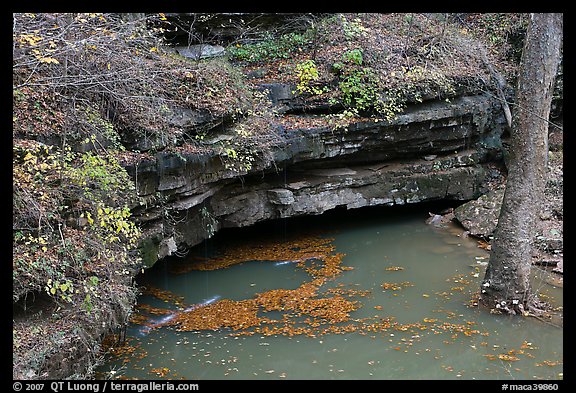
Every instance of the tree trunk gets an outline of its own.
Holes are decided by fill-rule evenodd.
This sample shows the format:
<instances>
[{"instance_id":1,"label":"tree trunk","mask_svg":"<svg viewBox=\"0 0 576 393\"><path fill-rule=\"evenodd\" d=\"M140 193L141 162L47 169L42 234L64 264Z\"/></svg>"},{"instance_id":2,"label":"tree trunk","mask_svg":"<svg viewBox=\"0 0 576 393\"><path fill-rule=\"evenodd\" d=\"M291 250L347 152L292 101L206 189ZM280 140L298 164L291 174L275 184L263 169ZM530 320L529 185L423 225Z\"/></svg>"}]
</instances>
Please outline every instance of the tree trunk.
<instances>
[{"instance_id":1,"label":"tree trunk","mask_svg":"<svg viewBox=\"0 0 576 393\"><path fill-rule=\"evenodd\" d=\"M535 226L541 203L547 174L548 142L548 121L555 78L559 62L563 20L563 14L531 14L520 67L512 125L510 153L511 154L506 187L499 218L492 243L490 259L481 288L480 304L493 310L511 314L533 312L539 309L540 304L536 295L531 291L530 278L532 259L532 241L535 235Z\"/></svg>"}]
</instances>

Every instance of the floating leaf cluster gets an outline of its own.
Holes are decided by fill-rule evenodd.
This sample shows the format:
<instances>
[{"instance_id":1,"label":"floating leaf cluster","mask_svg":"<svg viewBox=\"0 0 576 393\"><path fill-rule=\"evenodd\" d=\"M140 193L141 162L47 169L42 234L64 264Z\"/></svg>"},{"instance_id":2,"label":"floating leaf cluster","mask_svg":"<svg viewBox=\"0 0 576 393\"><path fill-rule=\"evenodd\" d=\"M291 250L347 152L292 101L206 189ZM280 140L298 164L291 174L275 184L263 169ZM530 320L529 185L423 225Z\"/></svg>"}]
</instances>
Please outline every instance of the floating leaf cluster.
<instances>
[{"instance_id":1,"label":"floating leaf cluster","mask_svg":"<svg viewBox=\"0 0 576 393\"><path fill-rule=\"evenodd\" d=\"M276 289L256 294L254 298L236 301L228 299L222 299L212 304L186 311L180 311L166 322L152 326L154 328L170 325L181 331L210 330L228 328L236 332L242 330L242 334L283 334L287 335L302 334L316 335L337 331L329 326L350 321L350 313L363 306L359 301L350 299L355 296L365 296L370 292L339 288L330 288L324 291L322 287L327 281L352 268L341 265L345 254L334 252L335 246L331 243L333 239L310 235L306 235L297 238L280 242L273 240L230 245L215 258L200 260L187 266L179 265L171 272L180 273L191 270L214 270L249 261L293 261L295 265L308 273L311 279L295 289ZM181 308L185 307L180 298L162 290L147 288L145 292L167 302L171 301ZM265 314L274 311L282 313L281 319L270 319ZM149 326L151 325L135 316L132 321ZM141 308L140 311L158 314L158 310ZM341 327L340 332L351 331L351 327Z\"/></svg>"},{"instance_id":2,"label":"floating leaf cluster","mask_svg":"<svg viewBox=\"0 0 576 393\"><path fill-rule=\"evenodd\" d=\"M230 244L216 256L212 258L197 259L194 263L186 265L180 264L172 268L172 273L181 273L192 270L214 270L250 261L294 262L296 267L305 270L311 278L295 289L275 289L255 294L253 298L240 300L222 299L206 306L187 310L182 298L171 294L167 291L147 288L145 292L167 302L174 302L182 311L177 311L173 317L160 324L151 324L146 318L134 317L131 321L153 328L170 326L179 331L195 331L229 329L231 335L237 336L258 334L263 336L278 335L292 336L301 335L315 337L327 334L342 334L354 332L363 335L386 332L391 329L396 331L417 333L426 330L436 333L450 332L454 337L461 333L467 336L480 333L468 324L443 323L434 318L425 318L423 322L400 324L391 317L379 317L353 318L352 313L363 306L358 298L369 296L370 291L345 288L340 283L335 287L325 288L326 283L350 268L341 263L346 254L336 253L331 239L313 235L305 235L297 238L279 241L259 239L258 241ZM414 284L409 281L396 283L382 283L382 289L396 291ZM150 314L163 314L162 309L140 307L138 311ZM404 268L391 265L386 271L398 271ZM375 310L383 310L384 306L376 305ZM457 283L464 277L456 277Z\"/></svg>"},{"instance_id":3,"label":"floating leaf cluster","mask_svg":"<svg viewBox=\"0 0 576 393\"><path fill-rule=\"evenodd\" d=\"M323 262L326 274L330 269L332 276L336 271L333 266L339 263L344 254L332 255L336 247L330 243L335 239L311 235L305 235L300 237L278 241L271 239L262 239L258 241L250 241L239 244L230 244L215 257L209 258L196 257L197 261L191 264L176 264L169 270L173 273L186 273L192 270L215 270L250 261L262 261L279 262L290 261L304 266L307 261L319 261ZM330 260L324 260L330 256Z\"/></svg>"},{"instance_id":4,"label":"floating leaf cluster","mask_svg":"<svg viewBox=\"0 0 576 393\"><path fill-rule=\"evenodd\" d=\"M385 290L392 289L390 290L396 291L409 286L415 285L407 281L403 281L405 282L395 283L385 282L381 284L381 287Z\"/></svg>"},{"instance_id":5,"label":"floating leaf cluster","mask_svg":"<svg viewBox=\"0 0 576 393\"><path fill-rule=\"evenodd\" d=\"M459 314L443 308L431 310L440 316L422 316L420 321L403 323L386 314L387 304L372 305L377 312L365 317L356 317L355 312L363 306L362 298L371 296L371 291L354 289L356 284L335 283L333 279L348 269L343 264L344 254L338 254L331 240L310 235L282 242L266 241L238 246L229 244L215 258L202 260L192 264L195 269L205 270L225 267L254 260L276 262L295 261L294 267L306 271L310 278L294 289L278 288L255 293L252 297L240 300L222 299L201 307L189 307L182 297L156 288L146 288L145 293L170 304L170 308L159 308L141 304L130 322L150 329L166 328L181 332L198 332L210 336L209 331L218 331L230 337L251 336L267 337L274 336L303 336L318 338L325 335L346 334L357 334L375 339L380 336L390 343L388 349L400 352L415 351L418 356L422 351L430 352L430 348L422 348L416 344L428 335L445 335L444 344L451 344L459 340L490 335L488 331L480 328L474 320L462 320ZM520 348L502 351L498 345L491 347L486 340L476 344L472 341L470 347L488 361L516 362L528 358L534 358L530 351L536 348L525 341ZM446 279L449 285L457 285L444 292L435 292L435 298L448 300L456 292L462 293L474 280L472 272L468 274L456 274ZM398 290L415 285L409 281L380 283L382 289L391 291L396 296ZM168 378L173 372L165 368L151 368L147 372L158 377ZM131 361L138 349L128 345L124 361ZM562 361L546 360L536 365L553 367L560 365ZM161 323L153 315L168 315L172 318L160 319ZM391 272L403 269L392 266L384 270ZM441 365L448 371L455 371L451 365ZM122 349L118 348L116 354L121 355ZM435 355L433 359L441 359L441 355ZM232 366L228 371L238 370ZM209 353L198 354L209 357ZM221 359L223 365L227 360Z\"/></svg>"},{"instance_id":6,"label":"floating leaf cluster","mask_svg":"<svg viewBox=\"0 0 576 393\"><path fill-rule=\"evenodd\" d=\"M163 290L155 287L144 287L142 290L142 295L149 295L154 297L167 303L172 303L181 308L184 304L184 297L177 295L172 292L167 290Z\"/></svg>"},{"instance_id":7,"label":"floating leaf cluster","mask_svg":"<svg viewBox=\"0 0 576 393\"><path fill-rule=\"evenodd\" d=\"M180 313L165 325L177 325L177 330L184 331L207 330L215 330L223 328L230 328L234 330L242 329L258 325L266 320L258 318L257 312L258 308L256 302L252 299L236 301L228 299L223 299L210 305L187 312Z\"/></svg>"},{"instance_id":8,"label":"floating leaf cluster","mask_svg":"<svg viewBox=\"0 0 576 393\"><path fill-rule=\"evenodd\" d=\"M404 268L399 266L390 266L384 269L387 271L399 271L404 270Z\"/></svg>"}]
</instances>

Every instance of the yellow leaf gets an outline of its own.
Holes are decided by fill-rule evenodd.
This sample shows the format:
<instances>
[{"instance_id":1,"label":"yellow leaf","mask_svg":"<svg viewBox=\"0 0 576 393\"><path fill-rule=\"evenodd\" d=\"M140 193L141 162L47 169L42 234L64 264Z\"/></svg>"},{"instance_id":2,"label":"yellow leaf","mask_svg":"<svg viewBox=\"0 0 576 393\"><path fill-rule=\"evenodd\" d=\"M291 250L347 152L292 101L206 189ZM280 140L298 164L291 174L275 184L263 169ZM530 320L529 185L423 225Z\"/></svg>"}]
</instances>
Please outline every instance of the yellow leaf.
<instances>
[{"instance_id":1,"label":"yellow leaf","mask_svg":"<svg viewBox=\"0 0 576 393\"><path fill-rule=\"evenodd\" d=\"M158 51L157 47L152 47L151 49L150 47L150 52L157 52Z\"/></svg>"},{"instance_id":2,"label":"yellow leaf","mask_svg":"<svg viewBox=\"0 0 576 393\"><path fill-rule=\"evenodd\" d=\"M48 63L59 64L59 61L57 59L49 57L40 57L39 60L40 62L50 64Z\"/></svg>"},{"instance_id":3,"label":"yellow leaf","mask_svg":"<svg viewBox=\"0 0 576 393\"><path fill-rule=\"evenodd\" d=\"M31 46L37 46L40 40L41 41L42 39L43 38L32 34L21 34L18 39L18 40L21 44L25 44L26 43Z\"/></svg>"}]
</instances>

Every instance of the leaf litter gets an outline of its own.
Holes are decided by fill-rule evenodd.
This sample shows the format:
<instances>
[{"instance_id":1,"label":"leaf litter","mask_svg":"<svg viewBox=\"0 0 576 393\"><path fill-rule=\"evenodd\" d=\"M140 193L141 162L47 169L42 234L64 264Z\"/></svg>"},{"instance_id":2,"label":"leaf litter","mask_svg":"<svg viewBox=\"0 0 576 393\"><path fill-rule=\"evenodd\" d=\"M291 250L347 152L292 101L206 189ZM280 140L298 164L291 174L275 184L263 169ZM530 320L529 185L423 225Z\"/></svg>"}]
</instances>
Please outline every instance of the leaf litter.
<instances>
[{"instance_id":1,"label":"leaf litter","mask_svg":"<svg viewBox=\"0 0 576 393\"><path fill-rule=\"evenodd\" d=\"M211 331L228 329L231 337L259 335L263 337L280 335L289 337L296 336L320 337L326 335L355 333L365 335L392 331L410 333L410 338L399 338L396 345L392 344L392 349L405 352L423 337L418 334L426 330L432 334L448 334L453 341L461 336L490 335L477 329L474 322L457 323L442 321L437 318L423 317L422 322L398 323L393 316L381 317L377 315L363 318L354 318L352 314L363 306L360 298L369 296L371 291L346 288L340 283L335 287L325 288L326 284L351 268L343 265L344 253L335 253L334 239L311 235L306 235L299 238L281 242L267 241L231 246L215 257L196 260L193 264L172 266L173 273L183 273L193 270L208 270L219 269L250 261L295 261L295 266L307 272L311 279L295 289L274 289L256 293L252 298L240 300L220 299L211 304L186 311L183 298L168 291L155 288L145 288L145 293L178 307L174 317L162 324L155 324L152 328L170 327L177 331ZM174 309L164 309L141 304L131 318L132 323L150 327L149 315L161 315L174 313ZM482 355L489 360L512 362L520 360L520 356L534 357L526 352L533 349L532 343L524 342L520 349L506 352ZM450 290L461 292L473 281L465 275L460 274L445 280L461 285ZM386 282L381 284L382 289L396 291L415 285L408 281L394 283ZM139 348L129 345L116 349L115 355L133 356ZM557 366L561 361L544 361L536 365ZM448 319L455 317L455 313L444 310L433 311L445 313ZM168 372L166 368L150 371L159 376ZM391 272L404 270L396 265L384 269ZM448 298L449 293L435 293L440 298ZM385 307L378 305L373 309L385 311ZM274 311L275 318L267 316ZM141 350L141 358L147 355ZM487 342L479 343L486 348Z\"/></svg>"}]
</instances>

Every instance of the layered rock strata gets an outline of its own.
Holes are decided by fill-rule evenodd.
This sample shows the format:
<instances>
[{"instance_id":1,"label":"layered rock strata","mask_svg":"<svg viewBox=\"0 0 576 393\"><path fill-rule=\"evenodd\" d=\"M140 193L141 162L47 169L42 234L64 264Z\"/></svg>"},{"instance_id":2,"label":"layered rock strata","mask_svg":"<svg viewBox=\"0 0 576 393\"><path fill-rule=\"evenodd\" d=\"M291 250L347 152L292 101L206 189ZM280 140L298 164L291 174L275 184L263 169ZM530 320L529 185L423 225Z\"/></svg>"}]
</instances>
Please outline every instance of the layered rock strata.
<instances>
[{"instance_id":1,"label":"layered rock strata","mask_svg":"<svg viewBox=\"0 0 576 393\"><path fill-rule=\"evenodd\" d=\"M500 160L500 138L503 120L496 102L487 95L460 96L450 101L430 101L411 106L393 121L361 121L344 128L334 129L326 124L317 127L286 129L278 122L278 142L267 160L257 159L249 169L240 173L226 165L223 157L213 152L182 154L159 152L154 160L142 161L127 168L136 181L141 197L162 194L163 202L138 212L138 217L145 231L144 250L147 265L175 252L198 244L222 228L247 226L266 220L305 215L316 215L338 207L352 209L365 206L397 205L447 199L463 201L476 198L486 192L490 177L499 176L492 163ZM214 141L226 140L225 130L211 136ZM304 118L312 115L295 114Z\"/></svg>"}]
</instances>

